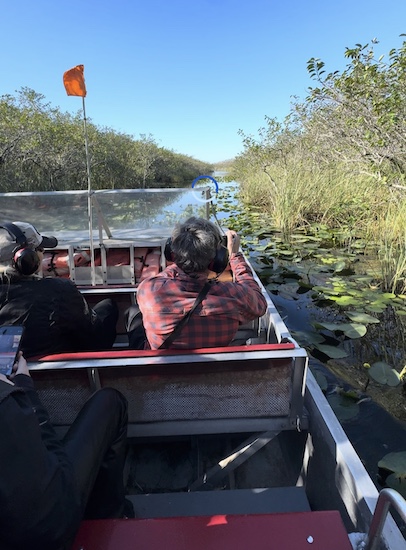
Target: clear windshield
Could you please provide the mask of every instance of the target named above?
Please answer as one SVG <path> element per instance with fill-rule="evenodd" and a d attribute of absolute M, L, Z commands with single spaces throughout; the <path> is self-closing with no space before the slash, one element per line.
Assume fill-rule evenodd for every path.
<path fill-rule="evenodd" d="M 92 222 L 93 232 L 99 231 L 100 223 L 115 238 L 121 238 L 130 233 L 146 231 L 163 236 L 168 234 L 169 228 L 173 228 L 174 224 L 191 216 L 208 217 L 209 213 L 208 208 L 210 193 L 210 187 L 201 187 L 197 189 L 164 189 L 95 191 L 92 212 Z M 87 191 L 72 191 L 58 192 L 29 193 L 0 193 L 0 221 L 25 221 L 34 225 L 41 233 L 54 235 L 62 240 L 74 237 L 84 237 L 89 234 L 88 195 Z"/>

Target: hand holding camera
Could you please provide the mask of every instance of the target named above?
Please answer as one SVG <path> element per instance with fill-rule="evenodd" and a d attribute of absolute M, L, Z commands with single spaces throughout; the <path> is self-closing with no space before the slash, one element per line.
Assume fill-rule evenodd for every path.
<path fill-rule="evenodd" d="M 22 352 L 20 350 L 17 356 L 16 361 L 13 366 L 13 371 L 10 377 L 11 379 L 15 376 L 19 374 L 23 374 L 29 376 L 30 376 L 30 374 L 26 360 L 23 356 Z"/>
<path fill-rule="evenodd" d="M 238 234 L 233 230 L 228 230 L 226 234 L 227 238 L 227 246 L 229 253 L 230 256 L 239 252 L 240 246 L 240 238 Z"/>

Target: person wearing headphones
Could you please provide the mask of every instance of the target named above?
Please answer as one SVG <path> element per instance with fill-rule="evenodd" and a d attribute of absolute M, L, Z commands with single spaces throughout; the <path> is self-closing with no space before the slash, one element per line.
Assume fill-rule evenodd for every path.
<path fill-rule="evenodd" d="M 0 224 L 0 325 L 21 325 L 25 328 L 21 346 L 26 358 L 61 352 L 107 349 L 112 347 L 116 336 L 116 325 L 118 317 L 118 306 L 110 299 L 101 300 L 92 310 L 73 282 L 68 279 L 43 277 L 37 273 L 42 261 L 44 248 L 54 248 L 58 244 L 56 238 L 41 235 L 34 226 L 26 222 L 17 221 Z"/>
<path fill-rule="evenodd" d="M 208 280 L 210 272 L 221 273 L 229 264 L 232 275 L 229 281 L 215 278 L 205 287 L 207 292 L 180 332 L 168 347 L 181 349 L 226 346 L 232 341 L 240 325 L 252 320 L 265 314 L 267 307 L 266 299 L 254 277 L 240 250 L 240 239 L 235 231 L 227 231 L 227 245 L 223 244 L 222 236 L 217 226 L 205 219 L 192 217 L 175 228 L 165 250 L 166 257 L 173 262 L 157 275 L 141 282 L 137 292 L 137 301 L 141 312 L 148 343 L 153 350 L 164 346 L 164 342 L 174 330 L 179 322 L 194 305 L 197 298 Z"/>
<path fill-rule="evenodd" d="M 0 429 L 2 440 L 0 447 L 0 549 L 5 550 L 58 550 L 71 548 L 76 533 L 83 519 L 125 518 L 134 517 L 134 512 L 131 502 L 125 498 L 123 475 L 127 442 L 127 401 L 121 393 L 112 388 L 104 388 L 94 393 L 87 401 L 63 438 L 58 436 L 36 391 L 25 360 L 21 352 L 9 378 L 0 373 Z"/>

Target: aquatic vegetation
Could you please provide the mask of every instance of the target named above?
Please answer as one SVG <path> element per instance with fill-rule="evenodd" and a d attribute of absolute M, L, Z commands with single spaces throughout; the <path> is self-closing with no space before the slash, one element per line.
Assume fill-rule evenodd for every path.
<path fill-rule="evenodd" d="M 243 250 L 250 256 L 251 263 L 270 295 L 294 339 L 317 359 L 348 384 L 355 385 L 364 393 L 356 398 L 346 394 L 346 390 L 329 390 L 327 379 L 316 369 L 311 369 L 339 419 L 352 419 L 358 414 L 361 403 L 372 398 L 401 420 L 406 418 L 406 406 L 399 381 L 394 373 L 400 372 L 406 363 L 406 295 L 383 291 L 376 254 L 376 239 L 369 234 L 362 238 L 348 227 L 332 228 L 320 222 L 296 229 L 289 235 L 284 234 L 273 224 L 273 220 L 256 206 L 247 207 L 238 200 L 238 186 L 227 186 L 217 197 L 216 211 L 223 217 L 222 223 L 240 233 Z M 371 365 L 384 361 L 392 372 L 390 376 L 373 378 L 379 368 L 367 369 L 363 366 L 367 361 Z M 393 380 L 393 385 L 386 384 Z"/>
<path fill-rule="evenodd" d="M 392 488 L 396 490 L 406 499 L 406 452 L 393 452 L 386 455 L 377 463 L 380 470 L 381 484 Z"/>
<path fill-rule="evenodd" d="M 368 369 L 368 375 L 373 379 L 379 383 L 383 385 L 387 385 L 393 387 L 395 387 L 400 384 L 400 376 L 398 372 L 392 367 L 384 361 L 379 361 L 370 365 L 365 362 L 364 367 Z"/>
<path fill-rule="evenodd" d="M 359 414 L 359 404 L 350 397 L 343 395 L 339 393 L 333 393 L 326 396 L 329 403 L 340 422 L 343 422 L 351 419 L 355 417 Z"/>

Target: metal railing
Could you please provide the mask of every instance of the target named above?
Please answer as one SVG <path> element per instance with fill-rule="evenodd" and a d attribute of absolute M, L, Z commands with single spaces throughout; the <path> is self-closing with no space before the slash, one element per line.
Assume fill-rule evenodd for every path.
<path fill-rule="evenodd" d="M 406 522 L 406 501 L 398 492 L 392 489 L 386 488 L 380 492 L 373 516 L 368 535 L 366 541 L 365 550 L 378 550 L 381 536 L 385 521 L 391 505 L 395 508 L 404 522 Z"/>

